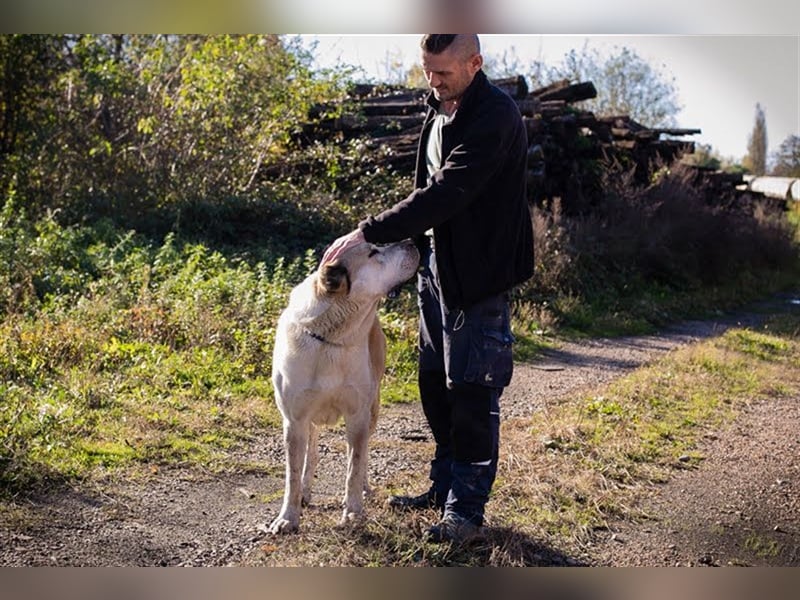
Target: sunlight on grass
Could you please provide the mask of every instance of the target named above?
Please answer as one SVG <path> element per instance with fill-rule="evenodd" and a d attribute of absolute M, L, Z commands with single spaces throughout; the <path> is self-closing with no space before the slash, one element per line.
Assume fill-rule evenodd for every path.
<path fill-rule="evenodd" d="M 589 397 L 571 398 L 550 406 L 529 420 L 508 422 L 504 428 L 504 460 L 495 490 L 493 508 L 502 521 L 508 521 L 542 535 L 566 538 L 579 545 L 591 529 L 604 526 L 610 517 L 638 518 L 635 502 L 638 493 L 654 483 L 666 481 L 674 470 L 690 468 L 702 461 L 701 440 L 727 424 L 750 402 L 768 401 L 772 395 L 796 393 L 800 390 L 800 340 L 779 332 L 736 329 L 717 338 L 670 353 L 656 363 L 618 380 Z M 520 510 L 520 506 L 539 507 L 539 511 Z"/>

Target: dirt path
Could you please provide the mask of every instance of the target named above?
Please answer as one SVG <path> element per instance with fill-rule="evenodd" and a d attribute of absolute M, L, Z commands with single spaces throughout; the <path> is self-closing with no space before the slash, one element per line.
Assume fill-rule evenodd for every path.
<path fill-rule="evenodd" d="M 264 469 L 222 475 L 177 468 L 155 472 L 142 481 L 116 481 L 19 500 L 16 506 L 0 512 L 0 566 L 71 565 L 151 566 L 162 565 L 210 566 L 248 564 L 265 541 L 256 525 L 269 521 L 279 509 L 283 483 L 283 452 L 279 435 L 256 440 L 240 457 L 245 464 L 267 465 Z M 603 565 L 800 565 L 800 397 L 751 406 L 731 427 L 705 442 L 706 461 L 696 470 L 682 472 L 667 484 L 652 490 L 646 509 L 653 519 L 643 523 L 614 523 L 607 532 L 601 532 L 577 563 Z M 517 365 L 513 384 L 503 396 L 503 419 L 522 417 L 541 408 L 544 401 L 604 384 L 679 346 L 713 336 L 734 325 L 754 326 L 761 319 L 756 312 L 712 321 L 687 322 L 654 336 L 563 343 L 534 363 Z M 371 445 L 370 480 L 377 489 L 404 484 L 420 466 L 420 451 L 430 442 L 419 405 L 397 405 L 384 410 Z M 314 519 L 337 517 L 343 475 L 337 461 L 345 451 L 342 433 L 333 430 L 321 436 L 321 457 L 315 501 L 301 525 L 312 529 Z"/>
<path fill-rule="evenodd" d="M 596 563 L 611 566 L 800 566 L 800 398 L 775 398 L 753 405 L 725 431 L 706 440 L 702 450 L 705 458 L 701 469 L 680 471 L 666 484 L 652 490 L 644 505 L 645 512 L 653 517 L 653 521 L 641 523 L 617 522 L 599 539 L 593 550 Z"/>

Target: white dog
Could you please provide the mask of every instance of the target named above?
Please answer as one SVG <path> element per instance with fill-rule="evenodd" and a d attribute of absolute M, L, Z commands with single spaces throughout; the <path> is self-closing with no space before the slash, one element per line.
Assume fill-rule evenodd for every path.
<path fill-rule="evenodd" d="M 364 243 L 347 250 L 333 262 L 323 264 L 292 291 L 288 306 L 281 315 L 277 326 L 272 377 L 277 405 L 283 416 L 286 469 L 284 501 L 279 515 L 267 529 L 271 534 L 298 530 L 302 503 L 309 504 L 311 497 L 311 485 L 318 459 L 318 434 L 316 425 L 332 424 L 342 415 L 345 421 L 348 447 L 343 523 L 357 518 L 363 511 L 363 493 L 367 488 L 367 466 L 368 438 L 375 429 L 379 405 L 379 386 L 385 370 L 386 341 L 377 316 L 378 304 L 391 290 L 413 276 L 419 264 L 419 253 L 411 242 L 379 247 Z"/>

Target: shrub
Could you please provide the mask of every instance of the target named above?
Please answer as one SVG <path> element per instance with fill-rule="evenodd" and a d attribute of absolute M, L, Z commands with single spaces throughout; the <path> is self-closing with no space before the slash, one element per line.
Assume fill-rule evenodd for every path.
<path fill-rule="evenodd" d="M 691 308 L 690 298 L 697 293 L 728 285 L 740 288 L 734 302 L 761 292 L 753 282 L 763 281 L 777 274 L 789 275 L 798 271 L 798 252 L 793 229 L 779 205 L 768 201 L 720 206 L 709 200 L 707 191 L 696 186 L 689 170 L 679 165 L 660 169 L 660 176 L 648 186 L 635 186 L 631 173 L 610 164 L 604 172 L 604 199 L 591 212 L 569 217 L 563 216 L 558 203 L 533 210 L 536 268 L 534 276 L 524 287 L 521 294 L 523 300 L 547 306 L 555 321 L 584 330 L 613 314 L 621 323 L 628 319 L 620 313 L 633 313 L 632 325 L 639 314 L 652 323 L 662 323 L 666 317 L 662 310 L 675 302 L 668 298 L 685 297 L 684 312 Z M 708 294 L 707 300 L 719 301 L 719 295 Z"/>

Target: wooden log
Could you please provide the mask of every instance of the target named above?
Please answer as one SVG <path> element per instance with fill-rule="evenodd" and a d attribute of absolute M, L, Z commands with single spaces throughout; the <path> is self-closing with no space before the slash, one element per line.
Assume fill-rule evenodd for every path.
<path fill-rule="evenodd" d="M 524 77 L 520 75 L 497 79 L 493 79 L 492 83 L 503 90 L 515 99 L 524 99 L 528 93 L 528 87 Z"/>
<path fill-rule="evenodd" d="M 629 115 L 615 115 L 613 116 L 607 116 L 597 117 L 598 121 L 609 124 L 613 127 L 621 129 L 629 129 L 632 131 L 639 131 L 647 128 L 635 121 Z"/>
<path fill-rule="evenodd" d="M 368 140 L 368 143 L 373 144 L 387 144 L 394 147 L 407 146 L 416 146 L 419 136 L 419 132 L 413 133 L 404 133 L 393 135 L 388 135 L 373 139 Z"/>
<path fill-rule="evenodd" d="M 701 129 L 692 129 L 670 128 L 654 128 L 650 130 L 661 134 L 676 136 L 691 135 L 703 133 Z"/>
<path fill-rule="evenodd" d="M 540 106 L 544 109 L 556 109 L 563 110 L 566 106 L 566 102 L 563 100 L 549 100 L 547 101 L 541 101 Z"/>
<path fill-rule="evenodd" d="M 353 135 L 363 133 L 375 133 L 384 132 L 383 135 L 387 135 L 391 132 L 403 131 L 418 127 L 422 124 L 421 116 L 374 116 L 352 115 L 343 115 L 339 118 L 322 121 L 315 126 L 318 130 L 329 131 L 339 131 Z"/>
<path fill-rule="evenodd" d="M 539 102 L 538 112 L 543 116 L 552 118 L 553 117 L 563 114 L 566 106 L 566 102 L 562 100 L 552 100 L 552 101 Z"/>
<path fill-rule="evenodd" d="M 576 113 L 576 118 L 578 126 L 590 127 L 599 124 L 593 112 L 587 111 L 582 112 Z"/>
<path fill-rule="evenodd" d="M 689 167 L 694 173 L 694 181 L 703 185 L 710 186 L 715 189 L 732 188 L 747 183 L 742 173 L 734 173 L 717 170 L 710 167 L 690 164 L 684 161 L 683 164 Z"/>
<path fill-rule="evenodd" d="M 570 83 L 566 78 L 529 93 L 521 75 L 492 81 L 513 96 L 522 114 L 528 137 L 529 149 L 528 159 L 531 181 L 536 183 L 534 195 L 541 199 L 560 197 L 575 210 L 583 202 L 592 202 L 593 178 L 585 166 L 590 160 L 617 158 L 635 166 L 635 176 L 638 183 L 647 184 L 655 164 L 668 164 L 670 160 L 693 151 L 695 144 L 681 140 L 681 136 L 700 133 L 700 129 L 689 129 L 670 127 L 648 128 L 626 115 L 610 115 L 599 117 L 589 111 L 576 110 L 572 103 L 596 97 L 597 92 L 592 82 Z M 309 126 L 302 131 L 309 140 L 329 138 L 339 143 L 358 136 L 366 141 L 366 152 L 375 158 L 375 163 L 400 172 L 411 172 L 414 167 L 423 115 L 426 110 L 424 100 L 427 90 L 401 88 L 397 86 L 372 86 L 356 90 L 362 97 L 352 98 L 344 104 L 346 114 L 338 119 L 327 119 L 321 124 Z M 303 170 L 307 165 L 284 165 L 289 171 Z"/>
<path fill-rule="evenodd" d="M 598 92 L 592 82 L 583 82 L 552 90 L 539 95 L 538 98 L 543 101 L 556 100 L 563 100 L 569 103 L 595 98 Z"/>
<path fill-rule="evenodd" d="M 647 129 L 641 131 L 633 132 L 633 137 L 638 140 L 643 142 L 654 141 L 658 141 L 660 136 L 658 132 L 659 131 Z"/>
<path fill-rule="evenodd" d="M 612 136 L 616 139 L 624 140 L 625 139 L 633 139 L 634 135 L 633 132 L 626 128 L 614 127 L 612 126 L 610 129 Z"/>
<path fill-rule="evenodd" d="M 552 121 L 553 118 L 562 114 L 564 114 L 562 110 L 555 108 L 545 108 L 547 107 L 541 109 L 539 113 L 548 123 Z"/>
<path fill-rule="evenodd" d="M 613 140 L 613 136 L 611 132 L 611 128 L 607 124 L 596 122 L 589 124 L 584 126 L 595 135 L 600 142 L 611 143 Z"/>
<path fill-rule="evenodd" d="M 545 124 L 542 118 L 523 116 L 523 121 L 525 125 L 529 142 L 534 138 L 544 132 L 545 128 Z"/>
<path fill-rule="evenodd" d="M 362 100 L 371 98 L 396 94 L 401 94 L 412 93 L 425 95 L 426 91 L 419 89 L 408 88 L 404 86 L 385 84 L 372 84 L 361 83 L 357 84 L 353 84 L 348 90 L 350 96 Z"/>
<path fill-rule="evenodd" d="M 577 118 L 575 114 L 569 113 L 565 113 L 557 115 L 552 118 L 552 122 L 562 123 L 565 125 L 577 125 Z"/>
<path fill-rule="evenodd" d="M 539 98 L 543 95 L 553 91 L 567 87 L 570 84 L 568 79 L 563 79 L 532 91 L 530 95 L 535 98 Z"/>
<path fill-rule="evenodd" d="M 517 100 L 517 104 L 523 117 L 533 117 L 539 112 L 539 108 L 540 104 L 538 100 L 530 98 L 525 98 L 527 99 Z"/>
<path fill-rule="evenodd" d="M 359 104 L 366 105 L 380 104 L 388 102 L 403 103 L 418 103 L 423 106 L 428 91 L 419 89 L 411 89 L 406 91 L 396 91 L 389 94 L 367 98 L 363 100 L 359 100 Z"/>
<path fill-rule="evenodd" d="M 392 100 L 378 103 L 364 103 L 361 109 L 364 115 L 371 116 L 385 116 L 408 115 L 418 115 L 421 120 L 427 109 L 426 104 L 419 102 L 396 102 Z"/>

